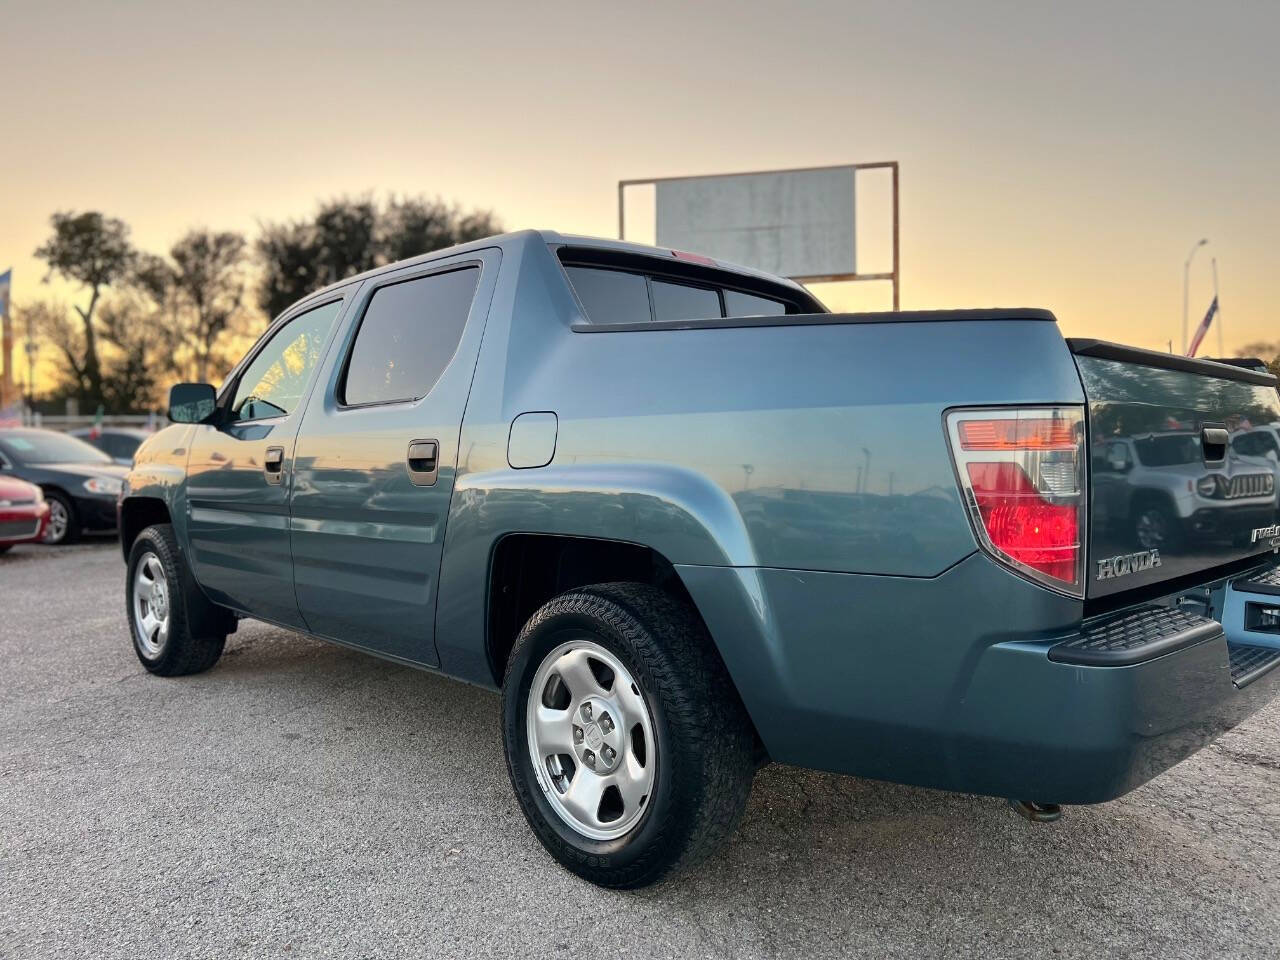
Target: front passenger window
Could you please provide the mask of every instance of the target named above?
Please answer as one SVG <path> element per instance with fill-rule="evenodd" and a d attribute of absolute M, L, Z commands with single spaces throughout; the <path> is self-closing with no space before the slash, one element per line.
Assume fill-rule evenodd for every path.
<path fill-rule="evenodd" d="M 296 408 L 304 393 L 311 374 L 320 358 L 320 353 L 328 333 L 342 306 L 341 301 L 335 301 L 298 315 L 277 331 L 241 376 L 231 407 L 232 420 L 247 421 L 286 416 Z"/>

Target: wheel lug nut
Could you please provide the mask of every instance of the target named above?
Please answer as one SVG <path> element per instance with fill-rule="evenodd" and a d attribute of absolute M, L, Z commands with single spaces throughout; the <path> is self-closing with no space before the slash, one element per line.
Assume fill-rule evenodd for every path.
<path fill-rule="evenodd" d="M 584 734 L 583 729 L 575 725 L 573 729 L 574 742 L 578 743 L 584 742 Z"/>
<path fill-rule="evenodd" d="M 607 712 L 603 712 L 599 722 L 603 732 L 606 733 L 610 732 L 613 728 L 613 722 L 610 716 Z"/>
<path fill-rule="evenodd" d="M 602 751 L 603 758 L 607 762 L 611 764 L 617 754 L 611 747 L 605 746 Z"/>
<path fill-rule="evenodd" d="M 594 768 L 596 764 L 596 755 L 589 749 L 584 751 L 583 758 L 584 762 L 590 767 Z"/>
<path fill-rule="evenodd" d="M 590 703 L 584 703 L 581 711 L 584 718 L 591 721 L 592 715 L 592 708 Z"/>

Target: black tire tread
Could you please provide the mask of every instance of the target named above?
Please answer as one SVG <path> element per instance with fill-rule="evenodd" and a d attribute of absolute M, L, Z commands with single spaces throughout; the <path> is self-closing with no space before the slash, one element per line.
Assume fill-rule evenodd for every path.
<path fill-rule="evenodd" d="M 679 599 L 654 586 L 638 583 L 608 583 L 579 588 L 553 599 L 536 612 L 521 632 L 509 661 L 505 690 L 514 690 L 511 673 L 523 644 L 548 620 L 569 613 L 599 621 L 621 640 L 637 663 L 646 694 L 660 705 L 681 749 L 666 757 L 662 775 L 676 778 L 682 802 L 658 829 L 644 854 L 622 868 L 605 866 L 598 857 L 572 846 L 538 822 L 537 808 L 523 795 L 520 802 L 533 829 L 558 859 L 577 874 L 605 887 L 630 888 L 651 884 L 698 863 L 724 844 L 734 832 L 746 808 L 756 767 L 754 732 L 742 702 L 712 642 L 695 611 Z M 539 788 L 511 770 L 517 794 Z M 513 750 L 507 750 L 508 769 L 514 764 Z"/>

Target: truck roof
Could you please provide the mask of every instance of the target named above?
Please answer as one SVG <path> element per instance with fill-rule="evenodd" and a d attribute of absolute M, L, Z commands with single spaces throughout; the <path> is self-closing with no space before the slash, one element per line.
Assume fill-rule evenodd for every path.
<path fill-rule="evenodd" d="M 433 251 L 365 271 L 316 290 L 298 302 L 303 303 L 322 296 L 333 290 L 411 265 L 494 247 L 505 250 L 535 243 L 548 246 L 593 249 L 670 260 L 684 251 L 618 240 L 539 229 L 525 229 L 496 235 Z M 835 323 L 933 322 L 991 320 L 1031 320 L 1056 321 L 1056 316 L 1043 308 L 1017 308 L 981 308 L 833 314 L 816 314 L 747 319 L 746 325 L 797 325 Z M 742 265 L 707 258 L 709 268 L 791 288 L 814 300 L 814 295 L 802 285 L 792 280 Z M 647 325 L 644 329 L 656 329 L 666 326 L 741 326 L 745 322 L 729 318 L 703 321 L 660 321 Z M 690 250 L 692 258 L 702 262 L 702 255 Z M 624 325 L 611 325 L 609 329 L 617 331 Z"/>
<path fill-rule="evenodd" d="M 303 300 L 309 300 L 338 288 L 411 265 L 494 247 L 504 250 L 532 243 L 538 243 L 551 246 L 566 246 L 600 249 L 670 260 L 678 252 L 671 249 L 624 241 L 538 229 L 525 229 L 488 237 L 436 250 L 375 268 L 343 279 L 311 293 Z M 712 259 L 710 266 L 716 269 L 786 286 L 813 297 L 803 286 L 791 280 L 748 267 Z M 700 258 L 696 251 L 688 251 Z"/>

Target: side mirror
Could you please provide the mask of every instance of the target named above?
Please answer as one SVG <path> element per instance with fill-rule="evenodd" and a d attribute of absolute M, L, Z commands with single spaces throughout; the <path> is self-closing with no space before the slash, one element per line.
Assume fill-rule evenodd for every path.
<path fill-rule="evenodd" d="M 168 415 L 170 420 L 175 423 L 202 423 L 208 421 L 216 411 L 216 391 L 212 385 L 204 383 L 181 383 L 173 386 L 170 391 Z"/>

